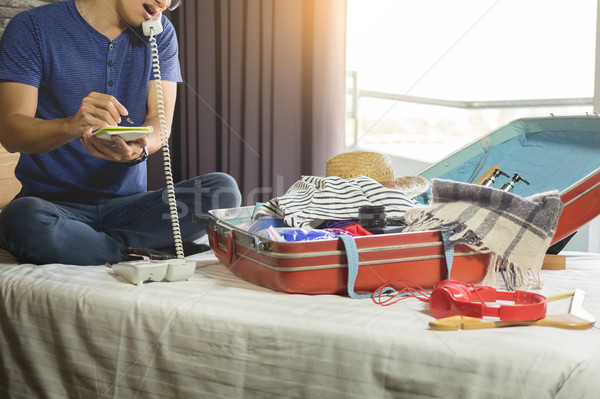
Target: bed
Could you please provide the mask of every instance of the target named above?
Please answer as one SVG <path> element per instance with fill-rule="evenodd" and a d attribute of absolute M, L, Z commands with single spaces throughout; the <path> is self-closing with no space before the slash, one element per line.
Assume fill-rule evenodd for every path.
<path fill-rule="evenodd" d="M 190 257 L 197 262 L 196 272 L 189 281 L 145 283 L 139 286 L 128 283 L 104 265 L 86 267 L 54 264 L 39 266 L 17 263 L 5 252 L 0 259 L 0 397 L 7 398 L 433 398 L 577 398 L 600 396 L 600 332 L 597 326 L 582 331 L 533 326 L 464 331 L 435 331 L 428 328 L 432 318 L 426 303 L 410 298 L 384 308 L 371 300 L 332 295 L 313 296 L 275 292 L 237 279 L 209 252 Z M 566 270 L 542 270 L 543 294 L 554 295 L 580 288 L 586 292 L 584 308 L 598 319 L 600 315 L 600 254 L 566 252 Z M 548 313 L 567 312 L 570 299 L 549 303 Z"/>

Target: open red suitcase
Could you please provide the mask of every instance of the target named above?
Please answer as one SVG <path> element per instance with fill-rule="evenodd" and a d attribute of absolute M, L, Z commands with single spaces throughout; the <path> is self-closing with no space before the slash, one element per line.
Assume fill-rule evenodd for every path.
<path fill-rule="evenodd" d="M 419 173 L 428 179 L 439 178 L 471 183 L 477 182 L 482 175 L 499 165 L 501 170 L 512 177 L 516 172 L 529 183 L 516 182 L 512 193 L 525 196 L 557 189 L 564 206 L 552 244 L 563 240 L 598 215 L 600 211 L 600 120 L 594 116 L 580 117 L 558 117 L 519 119 L 483 137 Z M 254 284 L 289 293 L 326 294 L 342 294 L 348 292 L 348 271 L 345 247 L 340 240 L 293 242 L 276 242 L 236 227 L 250 220 L 254 207 L 210 210 L 207 231 L 211 247 L 217 256 L 235 275 Z M 355 240 L 358 252 L 358 272 L 354 286 L 355 292 L 370 292 L 389 282 L 399 280 L 430 288 L 447 276 L 445 254 L 440 232 L 436 231 L 399 233 L 359 237 Z M 480 253 L 464 245 L 456 245 L 450 278 L 475 283 L 483 280 L 490 254 Z M 498 187 L 509 179 L 501 177 L 497 179 Z M 418 200 L 427 202 L 427 193 Z"/>

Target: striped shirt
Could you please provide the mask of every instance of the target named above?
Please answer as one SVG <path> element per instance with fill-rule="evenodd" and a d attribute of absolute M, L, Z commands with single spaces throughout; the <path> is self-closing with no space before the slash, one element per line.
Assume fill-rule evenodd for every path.
<path fill-rule="evenodd" d="M 407 210 L 419 204 L 399 190 L 386 188 L 371 178 L 363 176 L 347 179 L 336 177 L 303 176 L 281 197 L 274 198 L 257 210 L 255 217 L 266 216 L 282 216 L 286 224 L 293 227 L 316 227 L 326 220 L 353 220 L 358 218 L 358 210 L 360 206 L 375 205 L 384 205 L 386 212 L 386 218 L 400 220 Z"/>
<path fill-rule="evenodd" d="M 17 14 L 7 26 L 0 44 L 0 79 L 30 85 L 39 89 L 36 117 L 48 120 L 75 116 L 83 98 L 93 91 L 112 95 L 128 109 L 130 118 L 138 124 L 145 120 L 148 82 L 153 79 L 151 49 L 140 28 L 128 29 L 112 42 L 93 28 L 79 13 L 73 0 L 68 0 L 45 5 Z M 94 202 L 97 198 L 122 196 L 146 191 L 146 164 L 129 167 L 125 164 L 103 160 L 92 156 L 76 139 L 52 151 L 41 154 L 21 154 L 15 174 L 24 186 L 20 196 L 34 196 L 54 200 L 85 202 Z M 181 81 L 177 41 L 173 25 L 163 16 L 164 32 L 156 36 L 158 42 L 162 80 Z"/>

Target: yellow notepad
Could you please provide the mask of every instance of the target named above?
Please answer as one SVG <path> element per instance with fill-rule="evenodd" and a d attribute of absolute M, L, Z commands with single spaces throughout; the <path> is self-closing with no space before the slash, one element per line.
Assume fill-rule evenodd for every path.
<path fill-rule="evenodd" d="M 121 137 L 126 141 L 132 141 L 149 134 L 152 133 L 153 130 L 151 126 L 139 127 L 115 126 L 106 126 L 94 132 L 94 136 L 104 140 L 110 141 L 112 135 L 117 135 Z"/>

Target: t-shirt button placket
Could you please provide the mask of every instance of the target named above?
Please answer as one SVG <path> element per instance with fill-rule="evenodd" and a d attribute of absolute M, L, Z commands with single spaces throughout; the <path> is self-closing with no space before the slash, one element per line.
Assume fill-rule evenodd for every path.
<path fill-rule="evenodd" d="M 114 82 L 112 79 L 110 79 L 111 72 L 110 67 L 112 67 L 114 65 L 114 61 L 112 59 L 107 62 L 109 68 L 107 72 L 107 80 L 108 78 L 107 85 L 110 89 L 111 88 L 113 87 L 115 83 Z M 112 51 L 114 50 L 114 46 L 113 43 L 110 43 L 108 47 L 109 51 L 113 52 Z M 109 89 L 108 94 L 111 94 L 110 90 Z"/>

